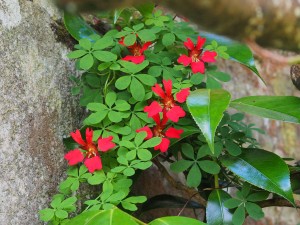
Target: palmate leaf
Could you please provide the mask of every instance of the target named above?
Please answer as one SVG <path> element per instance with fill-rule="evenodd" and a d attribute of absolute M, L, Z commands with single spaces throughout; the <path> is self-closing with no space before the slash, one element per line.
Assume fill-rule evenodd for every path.
<path fill-rule="evenodd" d="M 230 99 L 230 93 L 224 90 L 220 89 L 216 90 L 204 89 L 197 89 L 199 90 L 192 91 L 187 99 L 187 105 L 190 112 L 197 125 L 198 125 L 202 132 L 212 152 L 214 153 L 214 138 L 216 129 L 221 120 L 223 116 L 223 112 L 227 109 Z"/>
<path fill-rule="evenodd" d="M 294 204 L 290 179 L 290 175 L 288 167 L 284 161 L 277 155 L 271 152 L 259 149 L 244 149 L 241 155 L 235 156 L 225 155 L 220 158 L 222 164 L 225 166 L 235 174 L 251 184 L 258 187 L 263 189 L 277 194 L 283 197 L 289 201 Z"/>
<path fill-rule="evenodd" d="M 263 117 L 282 121 L 294 123 L 300 123 L 300 98 L 293 96 L 251 96 L 242 98 L 235 100 L 230 103 L 230 106 L 236 109 L 247 113 L 252 114 Z"/>

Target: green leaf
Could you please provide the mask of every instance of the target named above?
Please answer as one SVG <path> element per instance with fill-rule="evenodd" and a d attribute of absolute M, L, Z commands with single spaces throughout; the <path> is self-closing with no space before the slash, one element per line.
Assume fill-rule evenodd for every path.
<path fill-rule="evenodd" d="M 231 198 L 229 194 L 226 192 L 222 190 L 213 190 L 210 194 L 208 198 L 207 208 L 206 211 L 206 215 L 207 221 L 209 225 L 231 225 L 232 223 L 232 214 L 229 210 L 229 209 L 224 206 L 224 202 Z"/>
<path fill-rule="evenodd" d="M 99 61 L 108 62 L 115 61 L 117 59 L 117 55 L 114 54 L 110 52 L 106 51 L 94 51 L 93 53 L 94 57 L 98 59 Z"/>
<path fill-rule="evenodd" d="M 193 118 L 201 130 L 212 152 L 214 153 L 214 138 L 217 127 L 223 117 L 223 113 L 226 109 L 229 103 L 230 99 L 230 93 L 222 89 L 218 90 L 202 89 L 197 89 L 199 90 L 192 91 L 187 99 L 187 105 L 190 112 Z"/>
<path fill-rule="evenodd" d="M 125 201 L 122 201 L 121 203 L 123 208 L 131 211 L 136 211 L 137 209 L 136 205 Z"/>
<path fill-rule="evenodd" d="M 220 159 L 222 163 L 231 171 L 251 184 L 261 188 L 268 191 L 275 193 L 285 198 L 293 204 L 294 204 L 294 201 L 291 187 L 289 171 L 288 167 L 282 159 L 277 155 L 271 152 L 259 149 L 244 149 L 241 155 L 235 157 L 228 155 L 222 156 Z"/>
<path fill-rule="evenodd" d="M 91 35 L 96 34 L 98 34 L 98 32 L 86 23 L 83 19 L 83 18 L 78 15 L 72 14 L 65 11 L 64 14 L 64 24 L 67 30 L 71 35 L 72 37 L 78 41 L 83 38 L 87 38 Z"/>
<path fill-rule="evenodd" d="M 70 197 L 61 202 L 60 206 L 58 207 L 61 208 L 65 208 L 73 205 L 77 200 L 78 199 L 74 196 L 72 197 Z"/>
<path fill-rule="evenodd" d="M 207 39 L 206 43 L 208 43 L 214 40 L 216 40 L 219 45 L 223 45 L 227 47 L 227 52 L 230 56 L 230 60 L 232 60 L 238 62 L 247 67 L 255 73 L 263 82 L 263 80 L 260 76 L 256 67 L 255 66 L 254 58 L 252 53 L 248 46 L 239 42 L 233 40 L 219 35 L 203 32 L 201 32 L 201 36 L 206 38 Z"/>
<path fill-rule="evenodd" d="M 118 61 L 120 65 L 122 65 L 126 70 L 126 72 L 134 74 L 141 71 L 146 68 L 149 64 L 149 61 L 148 60 L 144 60 L 142 63 L 138 64 L 137 64 L 123 60 L 119 60 L 121 61 Z"/>
<path fill-rule="evenodd" d="M 109 111 L 102 111 L 94 113 L 93 113 L 84 120 L 84 124 L 87 125 L 94 125 L 100 123 L 106 116 L 108 112 Z"/>
<path fill-rule="evenodd" d="M 152 156 L 151 152 L 149 150 L 145 149 L 139 149 L 137 153 L 139 158 L 139 159 L 147 161 L 147 160 L 151 160 Z"/>
<path fill-rule="evenodd" d="M 144 84 L 148 86 L 153 86 L 156 82 L 156 78 L 150 75 L 146 74 L 139 74 L 137 75 L 136 76 L 137 80 L 138 79 Z"/>
<path fill-rule="evenodd" d="M 245 209 L 243 205 L 242 205 L 238 207 L 234 213 L 232 219 L 232 221 L 234 225 L 242 225 L 244 223 L 245 217 Z"/>
<path fill-rule="evenodd" d="M 135 174 L 135 170 L 134 169 L 129 167 L 130 168 L 126 168 L 123 172 L 124 175 L 128 177 L 134 175 Z"/>
<path fill-rule="evenodd" d="M 241 200 L 233 198 L 231 198 L 227 200 L 224 202 L 224 205 L 225 207 L 230 209 L 237 208 L 242 202 Z"/>
<path fill-rule="evenodd" d="M 182 153 L 188 158 L 194 160 L 195 158 L 195 153 L 192 145 L 191 145 L 187 143 L 183 143 L 181 149 L 182 149 Z"/>
<path fill-rule="evenodd" d="M 210 174 L 218 174 L 220 171 L 220 167 L 216 162 L 208 160 L 202 160 L 204 161 L 199 161 L 198 164 L 202 170 Z"/>
<path fill-rule="evenodd" d="M 129 110 L 131 106 L 124 100 L 117 100 L 115 103 L 115 105 L 114 110 L 121 111 L 125 111 Z"/>
<path fill-rule="evenodd" d="M 75 217 L 65 224 L 68 225 L 72 225 L 76 224 L 85 225 L 91 225 L 100 224 L 107 225 L 105 224 L 114 225 L 141 225 L 141 223 L 137 223 L 135 219 L 133 217 L 117 208 L 114 208 L 110 210 L 100 211 L 89 211 L 82 213 L 78 216 Z"/>
<path fill-rule="evenodd" d="M 113 39 L 110 37 L 104 37 L 102 38 L 101 38 L 94 43 L 93 48 L 95 50 L 101 50 L 106 48 L 112 45 L 113 43 Z"/>
<path fill-rule="evenodd" d="M 201 182 L 202 176 L 201 172 L 197 164 L 194 164 L 189 171 L 188 175 L 187 176 L 187 185 L 190 187 L 197 187 L 199 186 Z"/>
<path fill-rule="evenodd" d="M 55 212 L 55 216 L 59 218 L 60 219 L 64 219 L 68 217 L 68 213 L 64 210 L 58 210 L 56 211 Z"/>
<path fill-rule="evenodd" d="M 136 34 L 131 34 L 127 35 L 124 39 L 124 44 L 127 46 L 132 46 L 136 41 Z"/>
<path fill-rule="evenodd" d="M 105 103 L 110 107 L 115 104 L 117 97 L 116 93 L 114 92 L 109 92 L 108 94 L 107 92 L 105 99 Z"/>
<path fill-rule="evenodd" d="M 176 216 L 170 216 L 168 217 L 164 217 L 156 219 L 149 223 L 148 225 L 184 225 L 182 224 L 191 225 L 204 225 L 206 224 L 198 220 L 192 218 Z"/>
<path fill-rule="evenodd" d="M 79 40 L 79 45 L 86 50 L 90 50 L 92 46 L 92 44 L 90 40 L 86 38 L 82 39 Z"/>
<path fill-rule="evenodd" d="M 83 56 L 89 52 L 82 50 L 77 50 L 70 52 L 67 56 L 68 58 L 73 59 L 79 58 Z"/>
<path fill-rule="evenodd" d="M 300 98 L 292 96 L 250 96 L 242 98 L 234 100 L 230 104 L 230 106 L 236 109 L 247 113 L 252 114 L 263 117 L 282 121 L 287 122 L 296 123 L 300 124 Z"/>
<path fill-rule="evenodd" d="M 156 146 L 161 143 L 161 140 L 163 140 L 159 137 L 154 137 L 144 142 L 140 147 L 141 148 L 151 148 Z"/>
<path fill-rule="evenodd" d="M 261 201 L 267 199 L 270 194 L 270 193 L 265 191 L 261 191 L 259 192 L 253 193 L 248 196 L 247 197 L 247 201 L 258 202 L 256 201 Z"/>
<path fill-rule="evenodd" d="M 147 17 L 152 16 L 152 13 L 154 9 L 155 5 L 154 3 L 148 2 L 144 2 L 146 3 L 142 2 L 144 3 L 134 7 L 141 13 L 143 17 Z"/>
<path fill-rule="evenodd" d="M 261 207 L 254 203 L 248 202 L 246 202 L 245 205 L 246 209 L 249 214 L 249 216 L 256 220 L 258 220 L 264 217 L 264 214 L 261 208 Z"/>
<path fill-rule="evenodd" d="M 137 163 L 131 166 L 137 169 L 144 170 L 149 168 L 150 166 L 151 168 L 152 162 L 150 161 L 146 161 L 148 162 L 143 162 Z M 152 155 L 151 156 L 152 158 Z"/>
<path fill-rule="evenodd" d="M 240 146 L 235 143 L 232 140 L 228 139 L 230 140 L 226 140 L 225 143 L 225 147 L 229 154 L 234 155 L 232 156 L 236 156 L 240 154 L 241 154 L 242 151 L 241 150 Z"/>
<path fill-rule="evenodd" d="M 86 70 L 90 69 L 93 65 L 94 63 L 94 59 L 92 55 L 93 54 L 88 54 L 86 55 L 80 59 L 79 63 L 80 67 L 81 68 L 85 70 Z"/>
<path fill-rule="evenodd" d="M 124 90 L 125 89 L 130 85 L 131 81 L 131 76 L 123 76 L 119 78 L 118 78 L 115 83 L 115 87 L 120 90 Z"/>
<path fill-rule="evenodd" d="M 141 30 L 137 32 L 138 36 L 143 42 L 154 41 L 156 39 L 156 35 L 150 30 L 148 29 L 145 29 Z"/>
<path fill-rule="evenodd" d="M 53 209 L 47 208 L 39 211 L 40 217 L 41 220 L 46 222 L 51 220 L 53 218 L 55 210 Z"/>
<path fill-rule="evenodd" d="M 175 41 L 175 35 L 172 33 L 167 33 L 163 35 L 162 42 L 164 46 L 168 46 L 172 45 Z"/>
<path fill-rule="evenodd" d="M 145 89 L 143 85 L 142 85 L 140 81 L 139 81 L 134 77 L 133 76 L 130 86 L 130 91 L 134 99 L 138 101 L 142 101 L 144 99 L 145 95 Z"/>
<path fill-rule="evenodd" d="M 170 165 L 170 169 L 175 172 L 180 173 L 178 172 L 182 172 L 186 170 L 193 165 L 194 162 L 193 161 L 185 160 L 180 160 L 176 162 L 175 162 Z"/>
<path fill-rule="evenodd" d="M 122 121 L 123 118 L 121 113 L 116 111 L 109 111 L 108 116 L 109 120 L 113 122 L 117 123 L 121 121 Z"/>

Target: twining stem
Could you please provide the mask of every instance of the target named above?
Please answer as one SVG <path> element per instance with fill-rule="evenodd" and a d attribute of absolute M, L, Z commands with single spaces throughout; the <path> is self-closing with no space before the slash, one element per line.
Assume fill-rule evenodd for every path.
<path fill-rule="evenodd" d="M 108 85 L 109 87 L 109 81 L 111 74 L 111 72 L 109 72 L 106 80 L 105 83 L 103 90 L 104 97 L 105 96 L 106 96 Z"/>

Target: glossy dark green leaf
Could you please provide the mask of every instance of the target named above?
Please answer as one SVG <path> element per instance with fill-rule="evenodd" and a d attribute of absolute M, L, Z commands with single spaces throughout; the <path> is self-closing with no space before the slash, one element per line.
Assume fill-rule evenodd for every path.
<path fill-rule="evenodd" d="M 232 214 L 229 210 L 229 209 L 224 206 L 224 202 L 232 197 L 226 192 L 222 190 L 213 190 L 210 194 L 208 200 L 206 212 L 207 221 L 209 225 L 231 225 L 232 223 Z"/>
<path fill-rule="evenodd" d="M 208 44 L 212 41 L 215 40 L 217 41 L 219 45 L 223 45 L 227 47 L 227 52 L 229 55 L 231 60 L 238 62 L 244 65 L 254 72 L 257 75 L 263 80 L 260 76 L 256 67 L 255 66 L 254 58 L 252 53 L 248 46 L 239 42 L 233 40 L 219 35 L 203 32 L 200 33 L 201 36 L 206 38 L 207 39 L 206 44 Z"/>
<path fill-rule="evenodd" d="M 191 166 L 192 166 L 193 162 L 193 161 L 186 160 L 182 159 L 182 160 L 177 161 L 171 164 L 170 167 L 171 170 L 178 173 L 181 172 L 185 171 L 186 170 Z"/>
<path fill-rule="evenodd" d="M 296 123 L 300 124 L 300 98 L 292 96 L 251 96 L 242 98 L 235 100 L 230 103 L 230 106 L 236 109 L 247 113 L 252 114 L 263 117 L 287 122 Z"/>
<path fill-rule="evenodd" d="M 87 38 L 91 35 L 96 34 L 98 34 L 98 32 L 85 22 L 81 16 L 75 14 L 67 13 L 69 12 L 64 12 L 64 23 L 66 28 L 73 38 L 77 40 L 78 41 L 83 38 Z"/>
<path fill-rule="evenodd" d="M 223 112 L 227 109 L 230 99 L 230 93 L 222 89 L 217 90 L 203 89 L 197 89 L 199 90 L 192 91 L 187 99 L 187 105 L 190 112 L 193 118 L 201 130 L 212 152 L 214 153 L 214 138 L 216 129 L 221 120 L 223 116 Z"/>
<path fill-rule="evenodd" d="M 294 204 L 290 180 L 289 169 L 285 162 L 277 155 L 271 152 L 259 149 L 244 149 L 241 155 L 235 157 L 228 155 L 222 156 L 220 159 L 222 163 L 225 166 L 234 173 L 251 184 L 261 188 L 268 191 L 275 193 L 285 198 L 293 204 Z"/>
<path fill-rule="evenodd" d="M 136 225 L 143 224 L 133 217 L 117 208 L 115 208 L 110 210 L 92 211 L 85 212 L 74 218 L 69 221 L 66 225 L 72 225 L 76 224 L 85 225 L 97 225 L 101 224 L 106 225 L 104 224 L 117 225 Z"/>
<path fill-rule="evenodd" d="M 198 220 L 186 217 L 172 216 L 168 217 L 164 217 L 156 219 L 148 224 L 149 225 L 184 225 L 182 224 L 191 225 L 204 225 L 206 224 Z"/>

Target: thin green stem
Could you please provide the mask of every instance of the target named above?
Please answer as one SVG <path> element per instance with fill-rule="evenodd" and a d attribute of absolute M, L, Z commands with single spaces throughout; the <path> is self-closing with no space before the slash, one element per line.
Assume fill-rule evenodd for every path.
<path fill-rule="evenodd" d="M 108 85 L 109 87 L 109 81 L 111 74 L 111 73 L 110 71 L 105 82 L 104 89 L 103 87 L 103 92 L 104 96 L 106 96 Z"/>
<path fill-rule="evenodd" d="M 218 182 L 219 179 L 218 174 L 215 174 L 214 177 L 214 184 L 216 189 L 219 189 L 219 180 Z"/>

